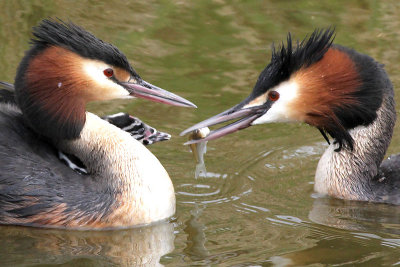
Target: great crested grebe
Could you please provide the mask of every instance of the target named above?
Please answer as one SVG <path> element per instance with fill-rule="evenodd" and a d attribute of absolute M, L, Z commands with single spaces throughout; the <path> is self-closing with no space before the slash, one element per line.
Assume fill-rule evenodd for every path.
<path fill-rule="evenodd" d="M 52 20 L 43 20 L 33 31 L 32 45 L 21 62 L 15 78 L 15 97 L 17 105 L 5 100 L 0 105 L 0 224 L 8 224 L 85 229 L 123 227 L 146 224 L 165 219 L 173 215 L 175 211 L 175 197 L 172 183 L 167 173 L 155 156 L 129 134 L 95 115 L 85 111 L 86 102 L 136 96 L 159 102 L 180 106 L 195 107 L 192 103 L 176 95 L 143 81 L 130 65 L 126 57 L 115 47 L 98 39 L 90 33 L 73 24 Z M 79 157 L 91 175 L 81 176 L 59 161 L 57 156 L 57 150 Z"/>
<path fill-rule="evenodd" d="M 316 192 L 338 198 L 354 200 L 400 204 L 400 156 L 391 156 L 388 160 L 382 161 L 391 140 L 396 117 L 393 87 L 382 65 L 370 57 L 345 47 L 333 44 L 333 29 L 315 31 L 294 48 L 289 33 L 286 48 L 283 44 L 278 50 L 273 49 L 271 61 L 261 73 L 251 94 L 241 103 L 184 131 L 182 135 L 197 129 L 237 119 L 235 122 L 213 131 L 205 139 L 189 141 L 187 144 L 211 140 L 253 125 L 266 123 L 299 121 L 317 127 L 329 145 L 320 160 L 316 171 L 314 188 Z M 332 137 L 335 142 L 329 143 L 328 135 Z"/>

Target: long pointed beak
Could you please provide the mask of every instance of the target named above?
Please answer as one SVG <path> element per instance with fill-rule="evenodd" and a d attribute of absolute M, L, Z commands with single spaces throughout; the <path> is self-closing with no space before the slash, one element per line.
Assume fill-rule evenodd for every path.
<path fill-rule="evenodd" d="M 163 89 L 153 85 L 145 81 L 142 80 L 138 83 L 133 83 L 127 82 L 121 83 L 128 91 L 131 95 L 137 97 L 142 98 L 161 103 L 177 106 L 188 107 L 192 107 L 197 108 L 197 106 L 191 102 L 177 95 L 167 91 Z"/>
<path fill-rule="evenodd" d="M 223 112 L 199 123 L 183 131 L 180 135 L 184 135 L 197 129 L 214 125 L 232 120 L 239 119 L 232 123 L 215 130 L 211 131 L 209 135 L 203 139 L 195 140 L 190 140 L 184 144 L 187 145 L 219 138 L 223 136 L 237 131 L 249 127 L 254 120 L 266 113 L 269 108 L 267 105 L 256 106 L 247 108 L 241 108 L 244 104 L 240 104 Z"/>

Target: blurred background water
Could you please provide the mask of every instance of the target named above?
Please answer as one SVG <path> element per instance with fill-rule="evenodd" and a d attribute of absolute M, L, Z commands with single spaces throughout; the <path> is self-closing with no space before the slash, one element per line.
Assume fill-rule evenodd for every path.
<path fill-rule="evenodd" d="M 12 82 L 19 62 L 27 49 L 32 27 L 44 18 L 55 17 L 71 21 L 86 28 L 98 37 L 119 47 L 127 56 L 137 71 L 145 80 L 185 97 L 198 105 L 198 110 L 167 106 L 142 100 L 93 103 L 87 108 L 100 115 L 126 111 L 162 131 L 169 132 L 174 137 L 169 141 L 148 147 L 160 160 L 171 176 L 176 190 L 177 212 L 169 222 L 142 228 L 113 231 L 66 231 L 4 226 L 0 227 L 0 262 L 2 266 L 37 266 L 57 264 L 64 266 L 159 265 L 176 266 L 198 265 L 243 266 L 298 266 L 349 265 L 375 266 L 400 264 L 400 207 L 395 206 L 320 198 L 313 194 L 313 183 L 316 164 L 327 144 L 316 129 L 302 124 L 273 124 L 254 127 L 209 143 L 206 157 L 207 175 L 194 179 L 195 163 L 189 149 L 181 145 L 187 140 L 178 133 L 193 124 L 233 106 L 248 95 L 260 72 L 269 61 L 273 41 L 277 44 L 285 40 L 289 30 L 297 39 L 302 39 L 316 28 L 335 26 L 337 34 L 335 42 L 368 54 L 384 64 L 396 88 L 400 85 L 399 61 L 400 2 L 395 0 L 321 1 L 232 1 L 220 0 L 186 1 L 175 0 L 169 1 L 16 1 L 0 1 L 0 80 Z M 388 155 L 400 151 L 400 133 L 397 125 Z"/>

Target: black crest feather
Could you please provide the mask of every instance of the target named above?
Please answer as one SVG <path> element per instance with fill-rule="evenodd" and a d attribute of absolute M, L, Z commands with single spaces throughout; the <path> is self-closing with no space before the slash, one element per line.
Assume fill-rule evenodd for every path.
<path fill-rule="evenodd" d="M 39 25 L 33 28 L 33 33 L 34 37 L 31 41 L 32 44 L 43 49 L 51 45 L 63 47 L 84 57 L 88 58 L 101 60 L 111 65 L 122 68 L 133 74 L 135 73 L 124 54 L 116 47 L 99 39 L 89 32 L 71 22 L 65 22 L 61 20 L 48 19 L 44 19 Z"/>
<path fill-rule="evenodd" d="M 307 67 L 314 63 L 319 61 L 331 46 L 334 39 L 334 30 L 330 28 L 323 30 L 316 29 L 310 36 L 303 39 L 300 43 L 297 40 L 296 48 L 293 48 L 292 38 L 290 33 L 288 33 L 287 42 L 287 46 L 282 45 L 276 49 L 273 45 L 272 50 L 271 64 L 280 69 L 281 73 L 286 76 L 281 77 L 283 80 L 288 79 L 291 74 L 303 67 Z"/>
<path fill-rule="evenodd" d="M 253 98 L 265 92 L 270 88 L 275 86 L 284 81 L 289 79 L 292 74 L 303 67 L 307 67 L 320 60 L 331 46 L 334 39 L 334 29 L 328 28 L 329 29 L 321 30 L 317 29 L 308 37 L 304 38 L 301 42 L 297 41 L 296 47 L 294 48 L 291 34 L 288 33 L 286 46 L 282 43 L 277 49 L 273 44 L 272 51 L 271 61 L 261 73 L 250 97 Z"/>

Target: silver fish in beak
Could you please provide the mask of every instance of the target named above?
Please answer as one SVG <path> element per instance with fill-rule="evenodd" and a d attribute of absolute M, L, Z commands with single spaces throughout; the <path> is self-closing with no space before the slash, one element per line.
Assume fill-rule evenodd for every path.
<path fill-rule="evenodd" d="M 207 171 L 205 166 L 204 155 L 207 151 L 207 142 L 209 141 L 202 141 L 209 135 L 210 131 L 208 127 L 203 127 L 205 128 L 197 129 L 192 132 L 188 135 L 189 140 L 195 140 L 199 141 L 199 142 L 191 144 L 189 146 L 192 151 L 194 158 L 196 162 L 195 178 L 198 178 L 200 176 L 205 176 Z"/>

